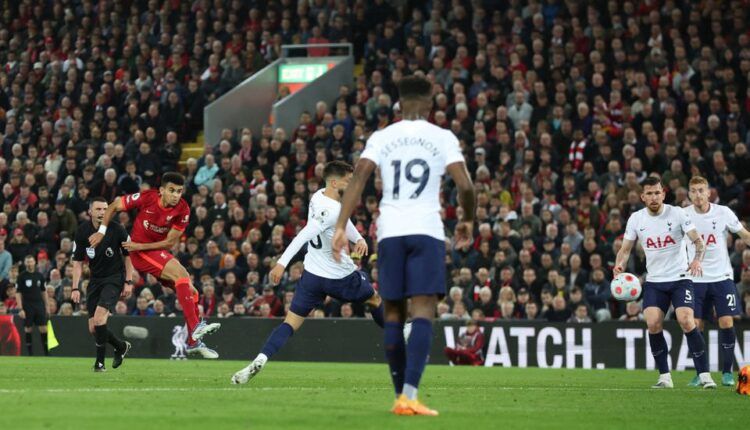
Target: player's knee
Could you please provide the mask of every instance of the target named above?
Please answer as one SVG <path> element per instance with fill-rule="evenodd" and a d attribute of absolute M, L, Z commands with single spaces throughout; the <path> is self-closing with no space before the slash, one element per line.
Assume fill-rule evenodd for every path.
<path fill-rule="evenodd" d="M 373 307 L 378 307 L 382 304 L 382 299 L 376 291 L 371 298 L 367 300 L 367 304 Z"/>
<path fill-rule="evenodd" d="M 663 322 L 659 319 L 656 318 L 650 319 L 647 318 L 646 322 L 647 324 L 648 331 L 653 334 L 661 332 L 663 329 Z"/>
<path fill-rule="evenodd" d="M 734 328 L 734 321 L 733 317 L 729 316 L 719 317 L 719 327 L 722 329 Z"/>
<path fill-rule="evenodd" d="M 692 316 L 683 314 L 678 316 L 678 322 L 684 332 L 688 332 L 693 330 L 696 326 L 695 320 Z"/>
<path fill-rule="evenodd" d="M 176 260 L 172 258 L 167 264 L 164 268 L 161 274 L 161 278 L 171 281 L 177 281 L 178 279 L 187 278 L 190 276 L 186 268 Z"/>

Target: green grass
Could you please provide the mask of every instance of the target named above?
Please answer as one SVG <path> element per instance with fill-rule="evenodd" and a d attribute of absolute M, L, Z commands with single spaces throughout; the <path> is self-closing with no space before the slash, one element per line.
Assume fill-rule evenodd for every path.
<path fill-rule="evenodd" d="M 722 387 L 715 391 L 704 391 L 685 387 L 694 373 L 680 372 L 674 374 L 676 389 L 660 391 L 647 388 L 656 380 L 656 372 L 615 370 L 568 370 L 430 366 L 423 380 L 421 397 L 429 406 L 440 410 L 440 417 L 397 417 L 387 413 L 392 403 L 390 379 L 385 365 L 270 362 L 261 374 L 247 385 L 233 386 L 228 383 L 231 375 L 246 363 L 231 361 L 180 361 L 128 359 L 121 368 L 97 375 L 91 371 L 92 359 L 0 357 L 0 429 L 125 429 L 130 430 L 165 429 L 339 429 L 454 429 L 459 430 L 557 428 L 566 429 L 657 428 L 696 429 L 745 427 L 750 397 L 736 395 L 733 389 Z"/>

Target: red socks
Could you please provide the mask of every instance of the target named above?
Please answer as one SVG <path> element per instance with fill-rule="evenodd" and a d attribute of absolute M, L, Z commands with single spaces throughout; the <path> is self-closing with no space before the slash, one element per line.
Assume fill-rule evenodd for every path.
<path fill-rule="evenodd" d="M 184 318 L 188 328 L 188 337 L 187 342 L 191 347 L 195 342 L 192 338 L 192 334 L 199 321 L 197 309 L 197 296 L 194 296 L 191 291 L 189 278 L 179 278 L 175 283 L 176 296 L 183 309 Z"/>

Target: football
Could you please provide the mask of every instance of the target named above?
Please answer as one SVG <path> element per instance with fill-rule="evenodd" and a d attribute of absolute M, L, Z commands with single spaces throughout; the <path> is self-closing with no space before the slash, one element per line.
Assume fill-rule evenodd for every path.
<path fill-rule="evenodd" d="M 620 301 L 631 301 L 635 300 L 640 296 L 642 289 L 640 281 L 638 277 L 629 273 L 622 273 L 617 276 L 614 279 L 611 283 L 611 293 L 614 298 Z"/>

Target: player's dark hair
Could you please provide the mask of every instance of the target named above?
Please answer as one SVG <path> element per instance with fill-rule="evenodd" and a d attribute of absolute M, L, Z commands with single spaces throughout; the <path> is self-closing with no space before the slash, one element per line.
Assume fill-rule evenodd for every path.
<path fill-rule="evenodd" d="M 649 177 L 645 178 L 641 184 L 641 187 L 644 188 L 647 186 L 651 186 L 662 185 L 661 180 L 660 178 L 653 176 L 647 176 Z"/>
<path fill-rule="evenodd" d="M 343 177 L 349 173 L 353 173 L 354 169 L 351 165 L 347 163 L 342 161 L 336 160 L 326 164 L 323 173 L 323 177 L 326 181 L 330 176 Z"/>
<path fill-rule="evenodd" d="M 397 84 L 400 100 L 424 98 L 430 98 L 432 95 L 432 84 L 425 78 L 417 76 L 408 76 L 401 79 Z"/>
<path fill-rule="evenodd" d="M 108 204 L 107 200 L 103 197 L 99 196 L 95 196 L 97 197 L 92 198 L 89 203 L 89 206 L 92 207 L 94 203 L 98 202 L 102 202 L 103 203 Z"/>
<path fill-rule="evenodd" d="M 161 186 L 165 186 L 169 183 L 180 186 L 184 186 L 185 182 L 185 178 L 182 174 L 175 172 L 167 172 L 162 175 L 161 182 Z"/>

